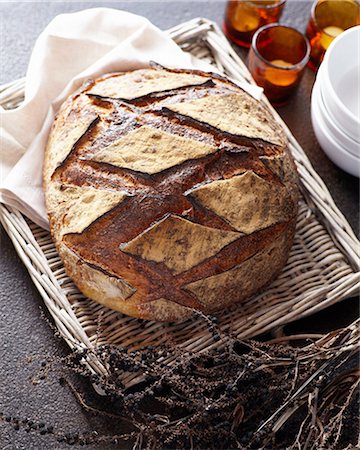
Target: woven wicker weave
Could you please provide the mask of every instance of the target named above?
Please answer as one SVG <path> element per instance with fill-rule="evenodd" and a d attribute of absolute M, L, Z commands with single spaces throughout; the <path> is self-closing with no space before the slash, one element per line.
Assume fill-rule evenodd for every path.
<path fill-rule="evenodd" d="M 284 126 L 288 136 L 291 150 L 296 162 L 302 185 L 302 195 L 295 239 L 288 263 L 279 277 L 264 293 L 233 307 L 219 316 L 220 326 L 228 329 L 241 338 L 249 338 L 313 313 L 355 294 L 360 288 L 359 255 L 359 243 L 347 222 L 334 203 L 326 187 L 312 167 L 305 153 L 270 104 L 263 99 L 278 121 Z M 48 231 L 42 229 L 27 219 L 18 210 L 0 204 L 0 218 L 17 251 L 27 268 L 61 334 L 71 348 L 85 347 L 92 348 L 108 342 L 133 349 L 165 342 L 180 345 L 189 351 L 197 352 L 222 344 L 214 341 L 207 328 L 206 322 L 201 317 L 176 324 L 149 322 L 134 319 L 108 309 L 84 297 L 67 276 Z M 214 23 L 204 19 L 195 19 L 167 31 L 177 44 L 197 57 L 208 61 L 232 79 L 254 83 L 247 69 Z M 4 108 L 12 108 L 19 104 L 23 97 L 24 80 L 18 80 L 1 88 L 0 103 Z M 94 354 L 90 354 L 87 364 L 96 372 L 103 374 L 106 370 Z M 140 375 L 124 374 L 125 385 L 134 384 L 140 379 Z"/>

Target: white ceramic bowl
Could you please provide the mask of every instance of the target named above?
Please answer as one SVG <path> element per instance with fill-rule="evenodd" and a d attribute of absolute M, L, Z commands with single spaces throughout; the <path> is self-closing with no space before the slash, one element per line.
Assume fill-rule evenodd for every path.
<path fill-rule="evenodd" d="M 360 143 L 360 61 L 359 57 L 360 51 L 360 25 L 349 29 L 339 35 L 331 44 L 327 50 L 317 78 L 320 84 L 324 103 L 328 111 L 332 114 L 344 133 L 349 135 L 354 140 Z"/>
<path fill-rule="evenodd" d="M 328 129 L 324 120 L 321 106 L 319 106 L 319 91 L 317 81 L 314 86 L 311 104 L 311 116 L 313 128 L 318 141 L 324 151 L 335 164 L 350 174 L 355 176 L 360 177 L 360 157 L 358 157 L 349 152 L 340 145 Z"/>
<path fill-rule="evenodd" d="M 312 101 L 315 101 L 317 104 L 319 109 L 319 113 L 322 119 L 327 130 L 334 140 L 345 150 L 360 158 L 360 144 L 354 140 L 342 130 L 340 126 L 336 121 L 332 114 L 328 111 L 324 102 L 322 93 L 321 86 L 318 81 L 313 85 L 312 97 Z"/>

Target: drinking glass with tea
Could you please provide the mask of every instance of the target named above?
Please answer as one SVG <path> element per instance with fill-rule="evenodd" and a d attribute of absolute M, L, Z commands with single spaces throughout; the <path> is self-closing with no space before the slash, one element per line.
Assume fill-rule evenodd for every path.
<path fill-rule="evenodd" d="M 263 27 L 257 31 L 253 37 L 251 48 L 249 54 L 249 69 L 253 77 L 258 85 L 264 87 L 264 93 L 273 104 L 278 105 L 284 104 L 294 92 L 298 86 L 302 77 L 305 67 L 308 62 L 310 53 L 310 45 L 306 38 L 298 31 L 294 28 L 277 24 L 271 24 Z"/>
<path fill-rule="evenodd" d="M 315 71 L 322 61 L 326 50 L 334 39 L 345 30 L 349 28 L 360 24 L 360 6 L 358 2 L 354 0 L 317 0 L 313 5 L 306 32 L 308 38 L 311 46 L 311 52 L 309 66 Z"/>
<path fill-rule="evenodd" d="M 267 24 L 278 22 L 282 13 L 286 0 L 256 0 L 252 1 L 242 0 L 231 0 L 227 2 L 223 24 L 223 29 L 228 38 L 232 41 L 241 46 L 248 48 L 250 47 L 252 38 L 254 34 L 258 29 Z"/>

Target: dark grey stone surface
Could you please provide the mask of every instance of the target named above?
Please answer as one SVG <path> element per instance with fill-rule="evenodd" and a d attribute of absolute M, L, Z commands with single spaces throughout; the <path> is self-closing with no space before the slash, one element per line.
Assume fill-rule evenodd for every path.
<path fill-rule="evenodd" d="M 55 336 L 49 326 L 41 317 L 42 301 L 4 230 L 1 227 L 0 238 L 0 411 L 7 415 L 26 417 L 54 425 L 55 429 L 67 431 L 82 430 L 96 430 L 100 433 L 118 431 L 120 425 L 115 421 L 111 422 L 95 417 L 84 411 L 68 388 L 59 384 L 57 372 L 36 386 L 30 380 L 36 373 L 42 360 L 55 356 L 62 357 L 67 354 L 67 346 Z M 220 23 L 225 5 L 223 1 L 172 2 L 166 1 L 148 2 L 18 2 L 0 3 L 0 84 L 24 76 L 32 47 L 38 34 L 55 15 L 90 7 L 104 6 L 122 9 L 146 16 L 156 25 L 164 29 L 198 16 L 207 17 Z M 319 147 L 314 136 L 310 121 L 309 101 L 314 75 L 308 68 L 299 91 L 288 105 L 278 109 L 304 148 L 318 172 L 326 183 L 336 202 L 358 234 L 359 214 L 358 180 L 344 173 L 330 162 Z M 348 323 L 357 315 L 358 299 L 350 299 L 311 318 L 294 323 L 287 327 L 290 332 L 323 331 L 339 327 Z M 42 436 L 37 433 L 27 433 L 23 430 L 15 431 L 7 423 L 0 420 L 0 450 L 22 449 L 31 450 L 64 449 L 68 447 L 58 443 L 48 436 Z M 295 1 L 288 4 L 282 21 L 289 23 L 301 30 L 305 29 L 311 3 Z M 102 450 L 116 447 L 112 445 L 90 446 Z"/>

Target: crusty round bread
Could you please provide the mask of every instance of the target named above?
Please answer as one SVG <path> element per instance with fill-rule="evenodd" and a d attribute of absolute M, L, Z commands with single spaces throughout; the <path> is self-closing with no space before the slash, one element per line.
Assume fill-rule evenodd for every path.
<path fill-rule="evenodd" d="M 297 211 L 297 176 L 284 133 L 268 111 L 257 101 L 230 81 L 211 73 L 155 67 L 124 73 L 112 74 L 88 83 L 64 103 L 53 125 L 46 150 L 44 170 L 44 187 L 52 235 L 68 274 L 85 295 L 108 307 L 139 318 L 172 321 L 186 318 L 194 314 L 194 309 L 209 313 L 221 310 L 254 294 L 275 278 L 286 262 L 293 240 Z"/>

